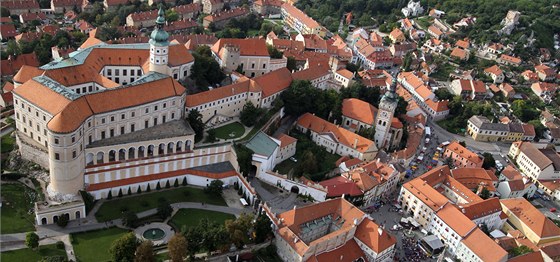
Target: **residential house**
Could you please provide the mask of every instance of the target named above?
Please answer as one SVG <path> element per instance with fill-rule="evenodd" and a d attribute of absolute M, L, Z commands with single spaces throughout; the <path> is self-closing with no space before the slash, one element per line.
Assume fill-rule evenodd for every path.
<path fill-rule="evenodd" d="M 470 55 L 469 51 L 458 47 L 455 47 L 452 51 L 450 55 L 451 58 L 455 58 L 459 60 L 464 61 L 469 60 L 470 56 Z"/>
<path fill-rule="evenodd" d="M 424 12 L 424 8 L 421 5 L 420 1 L 416 2 L 412 0 L 410 0 L 406 7 L 403 7 L 401 10 L 405 17 L 411 17 L 418 16 Z"/>
<path fill-rule="evenodd" d="M 176 12 L 180 17 L 180 19 L 193 19 L 197 17 L 198 15 L 202 10 L 202 5 L 199 3 L 190 3 L 192 4 L 180 5 L 176 6 L 171 9 L 172 10 Z"/>
<path fill-rule="evenodd" d="M 285 23 L 289 26 L 297 31 L 302 34 L 317 34 L 323 38 L 326 34 L 324 28 L 316 21 L 294 6 L 288 3 L 284 3 L 281 8 L 282 17 Z"/>
<path fill-rule="evenodd" d="M 339 86 L 346 88 L 350 86 L 353 82 L 354 73 L 346 69 L 341 69 L 334 72 L 334 80 L 339 83 Z"/>
<path fill-rule="evenodd" d="M 406 39 L 406 38 L 403 32 L 399 29 L 398 28 L 394 28 L 390 33 L 389 36 L 390 40 L 394 43 L 401 43 L 405 41 Z"/>
<path fill-rule="evenodd" d="M 310 81 L 313 87 L 323 90 L 326 90 L 332 88 L 336 88 L 332 85 L 333 75 L 328 65 L 320 65 L 297 71 L 292 74 L 294 80 L 299 80 Z"/>
<path fill-rule="evenodd" d="M 112 12 L 116 11 L 120 4 L 121 5 L 125 5 L 131 1 L 129 0 L 103 0 L 103 4 L 106 12 Z"/>
<path fill-rule="evenodd" d="M 280 147 L 277 155 L 276 158 L 275 164 L 278 164 L 294 156 L 296 152 L 297 140 L 297 139 L 285 134 L 281 134 L 278 136 L 276 136 L 276 139 L 280 141 Z"/>
<path fill-rule="evenodd" d="M 540 211 L 524 198 L 515 198 L 513 199 L 504 199 L 500 200 L 504 212 L 507 216 L 508 222 L 518 230 L 535 245 L 542 245 L 560 240 L 560 228 Z"/>
<path fill-rule="evenodd" d="M 428 27 L 428 33 L 433 37 L 438 40 L 442 39 L 445 35 L 440 29 L 433 25 L 432 25 Z"/>
<path fill-rule="evenodd" d="M 366 161 L 373 160 L 378 151 L 376 146 L 373 141 L 340 127 L 309 113 L 306 113 L 297 120 L 296 129 L 303 133 L 310 131 L 312 140 L 317 144 L 325 147 L 328 152 L 335 153 L 343 156 L 347 155 Z"/>
<path fill-rule="evenodd" d="M 224 9 L 224 3 L 226 3 L 222 0 L 202 0 L 201 2 L 203 7 L 202 8 L 202 12 L 206 14 L 213 14 L 220 11 Z"/>
<path fill-rule="evenodd" d="M 46 14 L 40 12 L 38 13 L 23 13 L 19 15 L 19 21 L 23 24 L 33 21 L 37 20 L 44 24 L 49 22 L 48 21 Z"/>
<path fill-rule="evenodd" d="M 244 8 L 240 7 L 236 8 L 230 10 L 218 11 L 210 15 L 205 16 L 203 20 L 203 24 L 204 28 L 209 28 L 211 24 L 216 28 L 219 29 L 223 28 L 227 23 L 229 21 L 234 18 L 238 19 L 247 16 L 250 12 Z"/>
<path fill-rule="evenodd" d="M 455 95 L 460 95 L 463 99 L 478 100 L 484 99 L 487 97 L 487 93 L 486 86 L 483 81 L 475 80 L 456 79 L 451 82 L 451 92 Z"/>
<path fill-rule="evenodd" d="M 2 24 L 2 26 L 0 28 L 0 40 L 5 41 L 9 40 L 7 39 L 12 39 L 16 36 L 18 35 L 18 31 L 16 29 L 14 24 Z"/>
<path fill-rule="evenodd" d="M 126 18 L 126 25 L 132 27 L 153 27 L 155 24 L 156 19 L 158 16 L 158 9 L 153 9 L 155 10 L 139 12 L 129 14 Z"/>
<path fill-rule="evenodd" d="M 478 168 L 482 167 L 483 162 L 484 158 L 480 156 L 461 145 L 456 141 L 452 141 L 449 145 L 445 147 L 445 150 L 443 156 L 451 159 L 455 167 L 468 167 L 473 168 L 478 167 Z"/>
<path fill-rule="evenodd" d="M 553 100 L 555 96 L 559 86 L 553 83 L 543 82 L 536 82 L 531 85 L 531 89 L 534 93 L 536 95 L 542 100 L 547 103 L 548 103 Z"/>
<path fill-rule="evenodd" d="M 484 74 L 492 78 L 493 82 L 494 83 L 498 84 L 503 82 L 504 80 L 504 74 L 502 70 L 496 65 L 495 65 L 488 68 L 484 69 Z"/>
<path fill-rule="evenodd" d="M 252 77 L 265 74 L 273 70 L 271 66 L 271 59 L 264 39 L 251 38 L 245 39 L 235 39 L 221 38 L 211 48 L 213 56 L 223 69 L 224 68 L 227 72 L 231 72 L 240 68 L 244 72 L 246 76 Z"/>
<path fill-rule="evenodd" d="M 11 15 L 20 15 L 24 13 L 36 13 L 41 12 L 40 7 L 38 1 L 32 0 L 8 0 L 6 1 L 2 1 L 2 7 L 3 7 L 9 10 Z"/>
<path fill-rule="evenodd" d="M 83 0 L 51 0 L 50 5 L 51 10 L 56 14 L 63 14 L 70 10 L 78 9 L 80 12 L 81 10 Z"/>
<path fill-rule="evenodd" d="M 548 147 L 538 147 L 529 142 L 514 142 L 511 146 L 508 155 L 517 165 L 520 171 L 534 181 L 535 180 L 545 180 L 560 179 L 560 155 L 552 148 Z"/>
<path fill-rule="evenodd" d="M 520 66 L 522 62 L 523 61 L 519 58 L 503 54 L 497 59 L 497 62 L 501 64 L 506 65 Z"/>
<path fill-rule="evenodd" d="M 555 78 L 556 80 L 557 73 L 556 75 L 555 69 L 549 67 L 546 65 L 543 64 L 535 66 L 535 74 L 536 72 L 541 82 L 542 81 L 547 82 L 554 81 Z"/>
<path fill-rule="evenodd" d="M 265 16 L 272 15 L 276 15 L 281 13 L 281 9 L 282 5 L 284 2 L 280 0 L 258 0 L 253 3 L 253 9 L 259 14 Z"/>

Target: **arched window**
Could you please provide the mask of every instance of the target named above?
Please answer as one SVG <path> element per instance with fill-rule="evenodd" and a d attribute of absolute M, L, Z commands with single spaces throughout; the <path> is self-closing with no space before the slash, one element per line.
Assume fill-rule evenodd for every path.
<path fill-rule="evenodd" d="M 180 152 L 182 151 L 183 143 L 182 141 L 178 141 L 176 145 L 176 152 Z"/>
<path fill-rule="evenodd" d="M 143 158 L 145 155 L 145 148 L 144 146 L 140 146 L 138 149 L 138 158 Z"/>
<path fill-rule="evenodd" d="M 48 224 L 47 223 L 47 218 L 43 217 L 41 220 L 41 224 L 44 225 Z"/>
<path fill-rule="evenodd" d="M 173 153 L 174 149 L 174 144 L 175 143 L 172 142 L 168 143 L 167 153 L 169 154 Z"/>
<path fill-rule="evenodd" d="M 58 216 L 56 215 L 54 216 L 53 217 L 53 223 L 57 223 L 58 221 Z"/>
<path fill-rule="evenodd" d="M 116 152 L 115 150 L 111 150 L 109 153 L 109 162 L 117 161 L 116 160 Z"/>
<path fill-rule="evenodd" d="M 191 151 L 191 142 L 192 141 L 188 140 L 186 142 L 185 150 L 187 151 Z"/>
<path fill-rule="evenodd" d="M 97 159 L 96 163 L 99 164 L 103 164 L 104 162 L 104 153 L 102 152 L 98 152 L 97 155 Z"/>
<path fill-rule="evenodd" d="M 94 157 L 93 153 L 88 153 L 86 156 L 86 165 L 93 165 L 94 163 Z"/>
<path fill-rule="evenodd" d="M 158 150 L 158 155 L 162 155 L 165 154 L 165 144 L 161 143 L 160 145 L 159 143 Z"/>
<path fill-rule="evenodd" d="M 78 219 L 80 218 L 80 211 L 76 211 L 75 214 L 75 218 Z"/>
<path fill-rule="evenodd" d="M 120 149 L 119 152 L 119 161 L 125 161 L 126 159 L 126 150 L 124 149 Z"/>
<path fill-rule="evenodd" d="M 128 159 L 134 159 L 135 157 L 135 149 L 136 148 L 132 147 L 128 149 Z"/>
<path fill-rule="evenodd" d="M 148 147 L 148 151 L 147 156 L 149 157 L 153 156 L 154 152 L 154 147 L 153 145 L 149 145 Z"/>

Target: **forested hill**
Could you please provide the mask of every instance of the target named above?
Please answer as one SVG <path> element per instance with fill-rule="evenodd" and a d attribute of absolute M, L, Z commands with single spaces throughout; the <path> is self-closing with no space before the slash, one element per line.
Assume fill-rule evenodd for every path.
<path fill-rule="evenodd" d="M 553 33 L 560 33 L 560 0 L 422 0 L 422 5 L 427 12 L 432 7 L 446 12 L 446 19 L 448 23 L 453 23 L 468 15 L 478 17 L 475 25 L 464 32 L 460 32 L 458 37 L 466 36 L 478 42 L 499 41 L 499 37 L 495 32 L 501 27 L 500 23 L 510 9 L 522 12 L 520 23 L 509 39 L 511 41 L 517 41 L 523 34 L 530 35 L 532 29 L 537 40 L 534 46 L 552 48 L 553 44 Z M 403 16 L 399 10 L 407 4 L 409 0 L 299 0 L 296 6 L 331 30 L 335 31 L 343 14 L 351 11 L 354 17 L 353 24 L 359 26 L 388 23 L 392 25 Z"/>

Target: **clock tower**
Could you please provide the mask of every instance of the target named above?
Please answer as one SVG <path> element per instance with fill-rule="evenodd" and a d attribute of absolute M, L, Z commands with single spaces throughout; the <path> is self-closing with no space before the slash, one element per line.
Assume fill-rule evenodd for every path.
<path fill-rule="evenodd" d="M 392 121 L 398 102 L 398 96 L 396 92 L 397 74 L 392 76 L 392 82 L 388 91 L 382 96 L 379 106 L 378 112 L 376 117 L 375 134 L 374 138 L 376 145 L 379 149 L 385 148 L 386 150 L 390 144 L 388 140 L 390 139 L 390 130 Z"/>

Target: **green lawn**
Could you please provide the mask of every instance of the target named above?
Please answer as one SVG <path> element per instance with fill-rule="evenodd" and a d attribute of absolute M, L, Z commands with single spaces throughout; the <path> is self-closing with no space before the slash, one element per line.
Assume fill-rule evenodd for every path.
<path fill-rule="evenodd" d="M 1 153 L 6 153 L 12 151 L 14 147 L 15 141 L 16 140 L 9 135 L 11 134 L 8 134 L 1 137 Z"/>
<path fill-rule="evenodd" d="M 115 227 L 113 228 L 83 233 L 72 234 L 74 252 L 78 260 L 82 262 L 93 262 L 110 261 L 111 257 L 109 249 L 113 241 L 129 231 Z"/>
<path fill-rule="evenodd" d="M 0 219 L 1 231 L 0 229 L 1 234 L 19 233 L 31 231 L 35 231 L 34 224 L 34 215 L 28 211 L 32 209 L 37 195 L 35 192 L 21 184 L 3 184 L 1 188 L 2 204 Z"/>
<path fill-rule="evenodd" d="M 196 226 L 202 218 L 207 218 L 210 220 L 223 225 L 226 220 L 231 219 L 235 219 L 235 216 L 230 214 L 220 212 L 212 211 L 197 209 L 181 209 L 171 218 L 170 224 L 178 227 L 177 230 L 180 230 L 184 224 L 187 228 Z"/>
<path fill-rule="evenodd" d="M 0 261 L 18 261 L 22 262 L 27 261 L 39 261 L 41 258 L 51 256 L 62 256 L 66 258 L 66 253 L 64 249 L 57 249 L 55 244 L 39 246 L 38 250 L 35 250 L 27 248 L 23 249 L 8 251 L 0 253 Z"/>
<path fill-rule="evenodd" d="M 459 127 L 458 128 L 457 123 L 455 118 L 448 118 L 438 121 L 437 123 L 439 126 L 452 133 L 462 135 L 465 133 L 460 130 L 464 127 Z"/>
<path fill-rule="evenodd" d="M 238 122 L 234 122 L 214 129 L 216 133 L 216 138 L 225 139 L 234 139 L 240 137 L 244 134 L 245 130 L 244 126 L 240 123 Z"/>
<path fill-rule="evenodd" d="M 164 252 L 166 253 L 161 253 L 155 254 L 155 261 L 160 262 L 161 262 L 165 261 L 169 259 L 168 256 L 168 252 Z"/>
<path fill-rule="evenodd" d="M 287 159 L 282 162 L 276 165 L 273 170 L 278 172 L 278 173 L 286 175 L 287 174 L 294 168 L 297 166 L 297 163 L 291 160 L 291 159 Z"/>
<path fill-rule="evenodd" d="M 438 70 L 429 76 L 440 81 L 446 81 L 448 80 L 451 73 L 453 73 L 456 68 L 452 65 L 448 63 L 445 63 L 443 64 L 436 69 Z"/>
<path fill-rule="evenodd" d="M 111 220 L 121 218 L 121 213 L 126 210 L 136 212 L 136 213 L 155 208 L 157 208 L 159 199 L 163 198 L 170 203 L 185 202 L 202 202 L 210 204 L 226 206 L 226 202 L 222 197 L 218 197 L 204 193 L 202 189 L 189 187 L 183 187 L 174 189 L 157 191 L 153 188 L 151 193 L 144 193 L 130 197 L 117 198 L 104 202 L 95 215 L 98 221 L 102 222 Z"/>

